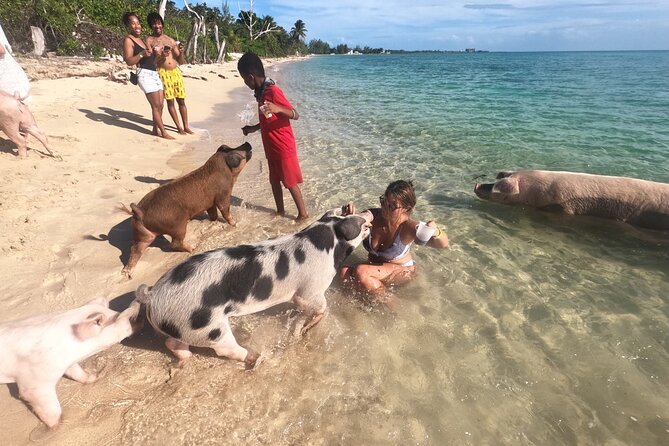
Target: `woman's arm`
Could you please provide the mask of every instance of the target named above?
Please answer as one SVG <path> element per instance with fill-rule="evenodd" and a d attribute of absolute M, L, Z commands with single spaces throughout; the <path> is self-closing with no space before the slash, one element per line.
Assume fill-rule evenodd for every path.
<path fill-rule="evenodd" d="M 447 247 L 449 243 L 448 237 L 445 231 L 438 227 L 435 221 L 431 220 L 424 224 L 428 227 L 433 229 L 434 233 L 430 236 L 428 234 L 429 239 L 421 238 L 417 235 L 417 229 L 421 223 L 420 222 L 410 219 L 405 222 L 405 225 L 409 228 L 409 232 L 411 236 L 411 241 L 417 244 L 431 247 L 432 248 L 442 249 Z"/>
<path fill-rule="evenodd" d="M 431 220 L 432 221 L 428 221 L 427 225 L 433 227 L 437 228 L 437 230 L 427 243 L 426 245 L 433 248 L 442 249 L 448 247 L 449 243 L 449 239 L 444 229 L 443 231 L 435 222 Z"/>
<path fill-rule="evenodd" d="M 130 37 L 126 36 L 123 46 L 123 58 L 126 64 L 129 66 L 137 65 L 142 58 L 145 57 L 150 56 L 150 51 L 144 50 L 137 55 L 134 55 L 134 43 Z"/>

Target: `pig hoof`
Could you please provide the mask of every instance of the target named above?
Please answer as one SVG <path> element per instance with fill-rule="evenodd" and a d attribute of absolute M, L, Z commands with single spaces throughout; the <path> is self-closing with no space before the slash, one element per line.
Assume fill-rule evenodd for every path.
<path fill-rule="evenodd" d="M 246 356 L 244 360 L 246 370 L 253 370 L 259 357 L 259 354 L 249 351 Z"/>

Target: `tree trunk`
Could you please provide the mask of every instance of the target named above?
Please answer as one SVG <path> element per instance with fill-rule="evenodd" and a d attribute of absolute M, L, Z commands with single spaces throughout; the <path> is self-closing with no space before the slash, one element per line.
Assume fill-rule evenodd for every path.
<path fill-rule="evenodd" d="M 214 31 L 215 41 L 217 46 L 218 52 L 216 60 L 217 64 L 223 62 L 224 57 L 225 53 L 226 39 L 223 39 L 222 44 L 219 38 L 219 32 L 218 25 L 214 23 Z"/>
<path fill-rule="evenodd" d="M 45 40 L 44 35 L 41 29 L 35 26 L 31 26 L 31 31 L 34 48 L 34 54 L 41 56 L 45 53 Z"/>
<path fill-rule="evenodd" d="M 165 16 L 166 6 L 167 0 L 161 0 L 160 3 L 158 11 L 159 15 L 163 18 L 164 21 Z"/>

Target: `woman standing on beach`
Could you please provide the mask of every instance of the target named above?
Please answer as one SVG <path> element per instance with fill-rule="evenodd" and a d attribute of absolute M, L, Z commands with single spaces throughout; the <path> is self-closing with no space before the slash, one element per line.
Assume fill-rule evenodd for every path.
<path fill-rule="evenodd" d="M 147 46 L 140 36 L 142 29 L 138 16 L 133 12 L 126 12 L 123 16 L 123 22 L 129 33 L 125 38 L 123 44 L 123 56 L 124 60 L 128 66 L 138 65 L 137 72 L 138 85 L 145 94 L 151 106 L 152 111 L 153 127 L 152 134 L 168 139 L 174 139 L 174 137 L 168 135 L 164 127 L 162 116 L 164 101 L 164 96 L 163 85 L 157 71 L 154 54 L 151 48 Z"/>

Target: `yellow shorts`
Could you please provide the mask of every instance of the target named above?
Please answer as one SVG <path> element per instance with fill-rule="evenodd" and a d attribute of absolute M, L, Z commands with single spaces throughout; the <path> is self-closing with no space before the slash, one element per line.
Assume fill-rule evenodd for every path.
<path fill-rule="evenodd" d="M 180 70 L 176 68 L 169 70 L 160 67 L 158 70 L 159 75 L 164 87 L 165 99 L 170 100 L 177 98 L 181 99 L 185 98 L 185 89 L 183 81 L 183 77 Z"/>

